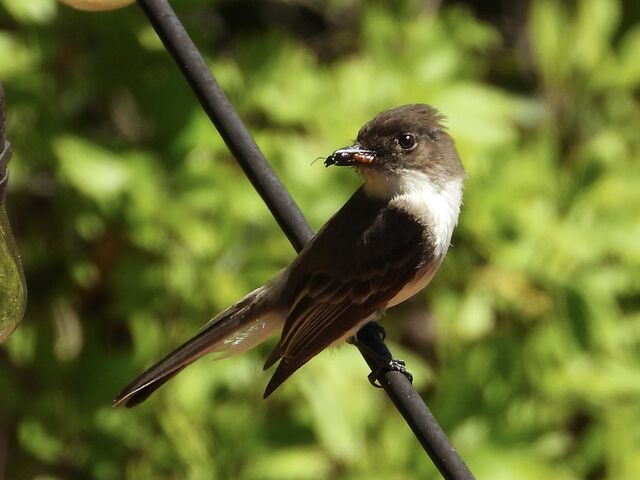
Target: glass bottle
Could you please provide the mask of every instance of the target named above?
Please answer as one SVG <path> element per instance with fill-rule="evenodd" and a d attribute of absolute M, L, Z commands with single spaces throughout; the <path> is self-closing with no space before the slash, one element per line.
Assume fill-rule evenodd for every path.
<path fill-rule="evenodd" d="M 0 203 L 0 343 L 7 339 L 14 330 L 23 317 L 26 303 L 26 288 L 24 274 L 19 256 L 4 205 Z"/>

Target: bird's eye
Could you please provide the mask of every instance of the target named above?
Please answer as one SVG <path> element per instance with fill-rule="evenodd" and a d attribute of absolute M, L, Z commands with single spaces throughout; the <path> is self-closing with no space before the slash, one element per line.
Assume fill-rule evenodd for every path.
<path fill-rule="evenodd" d="M 401 134 L 397 139 L 398 143 L 400 147 L 406 150 L 408 150 L 414 147 L 415 143 L 415 140 L 412 134 Z"/>

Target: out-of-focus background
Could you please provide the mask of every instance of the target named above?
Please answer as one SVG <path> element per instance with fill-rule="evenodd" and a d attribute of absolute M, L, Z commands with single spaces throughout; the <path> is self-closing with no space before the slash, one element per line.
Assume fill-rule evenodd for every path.
<path fill-rule="evenodd" d="M 442 110 L 469 174 L 462 217 L 448 259 L 430 288 L 405 305 L 390 311 L 385 320 L 393 353 L 409 362 L 417 386 L 478 479 L 638 479 L 640 473 L 640 4 L 636 0 L 446 1 L 269 0 L 255 1 L 176 0 L 172 3 L 263 150 L 315 228 L 323 224 L 360 183 L 351 170 L 325 169 L 319 159 L 353 140 L 360 125 L 378 112 L 403 103 L 427 102 Z M 210 316 L 269 278 L 295 254 L 209 122 L 137 6 L 106 13 L 82 13 L 48 0 L 1 0 L 0 5 L 0 78 L 6 90 L 9 136 L 15 148 L 7 207 L 25 266 L 30 299 L 23 324 L 0 349 L 0 479 L 394 479 L 439 478 L 435 470 L 386 396 L 368 385 L 365 364 L 352 346 L 319 355 L 265 402 L 260 398 L 269 376 L 260 367 L 272 344 L 224 362 L 199 361 L 136 410 L 112 410 L 111 399 L 132 377 L 194 333 Z"/>

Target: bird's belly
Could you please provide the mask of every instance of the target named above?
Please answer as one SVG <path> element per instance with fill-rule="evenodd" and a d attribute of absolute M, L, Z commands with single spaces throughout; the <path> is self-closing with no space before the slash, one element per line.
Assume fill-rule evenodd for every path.
<path fill-rule="evenodd" d="M 429 263 L 420 269 L 413 280 L 405 285 L 393 298 L 388 301 L 386 308 L 391 307 L 396 305 L 411 297 L 426 287 L 433 278 L 439 267 L 442 260 L 442 256 L 438 256 Z"/>

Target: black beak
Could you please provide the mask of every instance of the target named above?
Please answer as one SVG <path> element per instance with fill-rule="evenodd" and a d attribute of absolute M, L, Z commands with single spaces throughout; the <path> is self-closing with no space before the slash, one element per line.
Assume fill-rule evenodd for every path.
<path fill-rule="evenodd" d="M 327 167 L 332 165 L 341 166 L 349 166 L 370 165 L 376 163 L 377 159 L 377 154 L 373 151 L 362 149 L 358 144 L 353 146 L 340 149 L 331 154 L 325 161 L 325 166 Z"/>

